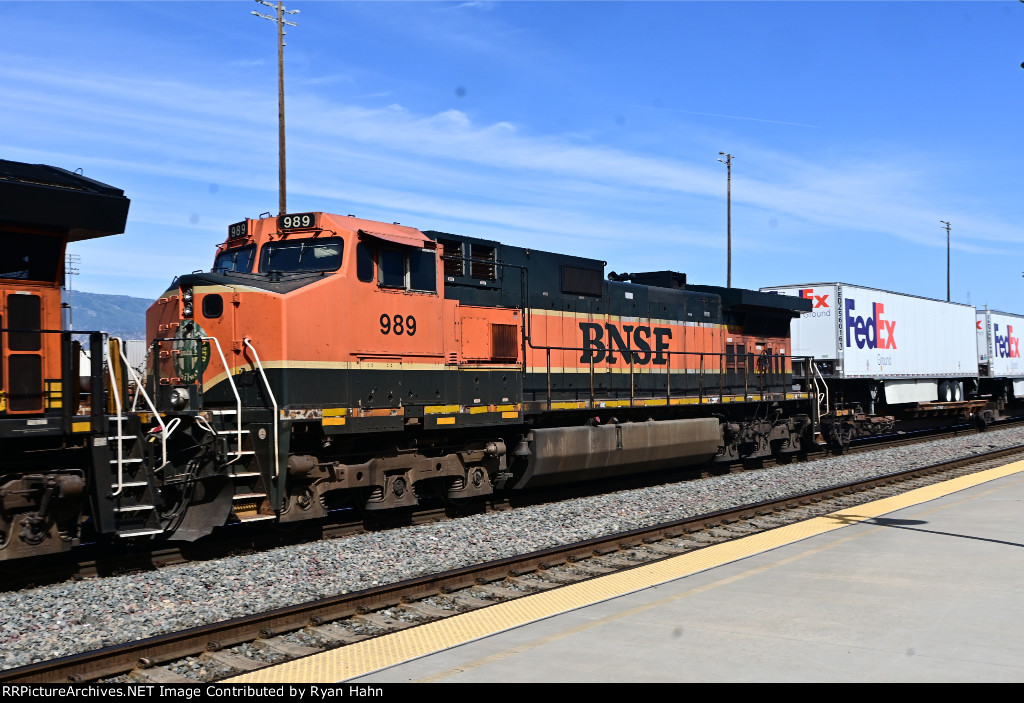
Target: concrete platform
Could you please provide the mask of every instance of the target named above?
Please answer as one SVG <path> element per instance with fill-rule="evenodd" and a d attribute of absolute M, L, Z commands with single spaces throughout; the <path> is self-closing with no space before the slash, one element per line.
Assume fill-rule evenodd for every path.
<path fill-rule="evenodd" d="M 630 571 L 631 579 L 615 575 L 588 582 L 590 590 L 557 589 L 563 594 L 550 609 L 542 594 L 477 612 L 434 631 L 416 628 L 239 677 L 249 682 L 327 682 L 343 680 L 356 684 L 409 682 L 569 682 L 823 681 L 828 682 L 1024 681 L 1024 461 L 931 487 L 723 545 Z"/>

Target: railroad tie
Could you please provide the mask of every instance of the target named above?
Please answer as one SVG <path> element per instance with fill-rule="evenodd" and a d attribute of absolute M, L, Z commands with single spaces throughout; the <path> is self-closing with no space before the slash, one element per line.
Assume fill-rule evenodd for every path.
<path fill-rule="evenodd" d="M 495 604 L 496 601 L 482 599 L 466 594 L 459 594 L 454 596 L 454 600 L 461 605 L 473 608 L 481 608 L 490 606 Z"/>
<path fill-rule="evenodd" d="M 526 592 L 514 589 L 507 588 L 495 583 L 490 583 L 486 584 L 476 584 L 473 589 L 501 598 L 516 598 L 527 594 Z"/>
<path fill-rule="evenodd" d="M 401 606 L 402 609 L 410 611 L 425 617 L 436 618 L 450 617 L 454 611 L 436 607 L 431 605 L 420 602 L 413 602 L 411 603 L 403 603 Z"/>
<path fill-rule="evenodd" d="M 323 625 L 307 627 L 306 632 L 310 633 L 322 640 L 329 646 L 345 645 L 369 638 L 371 636 L 364 634 L 358 634 L 332 623 L 323 624 Z"/>
<path fill-rule="evenodd" d="M 539 572 L 541 577 L 557 584 L 569 584 L 578 582 L 589 578 L 588 575 L 565 572 L 565 571 L 549 571 Z"/>
<path fill-rule="evenodd" d="M 692 551 L 692 548 L 684 547 L 676 547 L 659 543 L 654 543 L 645 545 L 646 548 L 654 552 L 668 556 L 673 556 Z"/>
<path fill-rule="evenodd" d="M 607 564 L 607 565 L 618 568 L 628 568 L 642 564 L 642 562 L 625 559 L 608 555 L 609 556 L 602 556 L 597 559 L 601 566 Z"/>
<path fill-rule="evenodd" d="M 155 667 L 146 669 L 135 669 L 130 674 L 130 678 L 148 683 L 185 684 L 194 684 L 198 681 L 180 675 L 164 667 Z"/>
<path fill-rule="evenodd" d="M 204 652 L 200 657 L 201 660 L 205 660 L 212 661 L 225 667 L 237 671 L 244 672 L 253 671 L 268 666 L 270 662 L 257 661 L 241 656 L 227 652 L 219 651 L 217 652 Z"/>
<path fill-rule="evenodd" d="M 572 565 L 575 569 L 594 575 L 605 575 L 614 572 L 616 569 L 609 567 L 604 567 L 597 564 L 580 562 L 577 562 Z"/>
<path fill-rule="evenodd" d="M 546 580 L 541 576 L 533 578 L 515 577 L 508 577 L 509 581 L 523 586 L 532 590 L 545 590 L 558 587 L 559 584 L 551 582 L 550 580 Z"/>
<path fill-rule="evenodd" d="M 279 638 L 271 638 L 254 641 L 254 646 L 271 650 L 292 658 L 297 658 L 321 652 L 324 649 L 316 647 L 305 646 Z"/>
<path fill-rule="evenodd" d="M 367 623 L 386 630 L 392 630 L 403 629 L 414 625 L 418 623 L 405 621 L 398 619 L 371 612 L 371 613 L 353 615 L 352 619 Z"/>

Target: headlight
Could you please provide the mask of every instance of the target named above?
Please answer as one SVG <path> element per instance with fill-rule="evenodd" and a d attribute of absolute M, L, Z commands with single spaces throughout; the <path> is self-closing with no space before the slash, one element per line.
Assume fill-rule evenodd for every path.
<path fill-rule="evenodd" d="M 192 317 L 193 311 L 193 302 L 186 302 L 183 307 L 183 315 L 186 317 Z"/>
<path fill-rule="evenodd" d="M 193 288 L 185 288 L 182 293 L 182 297 L 185 302 L 191 302 L 193 299 Z"/>
<path fill-rule="evenodd" d="M 189 394 L 187 389 L 181 388 L 176 388 L 171 392 L 170 401 L 171 406 L 176 410 L 181 410 L 187 407 L 189 400 Z"/>

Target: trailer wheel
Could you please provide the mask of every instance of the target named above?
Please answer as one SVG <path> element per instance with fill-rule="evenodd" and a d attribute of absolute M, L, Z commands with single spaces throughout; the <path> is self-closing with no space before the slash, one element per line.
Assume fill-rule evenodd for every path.
<path fill-rule="evenodd" d="M 953 401 L 950 383 L 949 381 L 940 381 L 938 387 L 938 401 L 944 403 Z"/>

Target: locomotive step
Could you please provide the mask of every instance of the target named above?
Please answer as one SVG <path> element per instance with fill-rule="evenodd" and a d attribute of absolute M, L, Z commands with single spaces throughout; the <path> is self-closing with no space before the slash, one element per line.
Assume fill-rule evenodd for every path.
<path fill-rule="evenodd" d="M 260 472 L 241 472 L 239 473 L 230 474 L 234 478 L 245 478 L 258 477 L 261 475 Z"/>
<path fill-rule="evenodd" d="M 164 533 L 162 529 L 144 528 L 127 530 L 117 532 L 118 537 L 133 537 L 153 535 Z"/>
<path fill-rule="evenodd" d="M 243 434 L 251 434 L 250 430 L 246 428 L 240 430 L 236 429 L 218 430 L 213 433 L 219 436 L 236 435 L 240 433 Z"/>
<path fill-rule="evenodd" d="M 238 519 L 240 523 L 244 523 L 257 521 L 268 520 L 276 519 L 277 516 L 273 514 L 265 515 L 267 514 L 258 514 L 254 515 L 248 516 L 243 517 L 238 515 Z"/>
<path fill-rule="evenodd" d="M 147 510 L 151 510 L 156 507 L 152 505 L 142 504 L 136 505 L 115 507 L 113 512 L 131 512 Z"/>
<path fill-rule="evenodd" d="M 120 484 L 122 488 L 143 487 L 148 485 L 146 481 L 129 481 L 127 482 L 123 482 Z"/>
<path fill-rule="evenodd" d="M 258 498 L 265 498 L 267 493 L 256 492 L 252 492 L 248 493 L 237 494 L 233 496 L 233 500 L 250 500 Z"/>
<path fill-rule="evenodd" d="M 144 461 L 142 458 L 135 458 L 125 457 L 120 460 L 122 464 L 123 463 L 136 463 Z M 117 464 L 119 460 L 116 457 L 110 460 L 110 464 Z"/>

